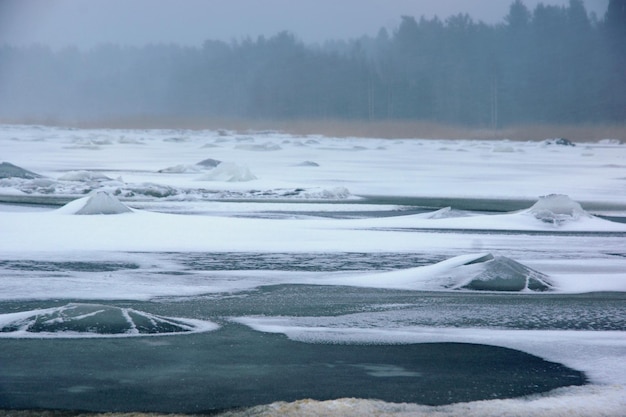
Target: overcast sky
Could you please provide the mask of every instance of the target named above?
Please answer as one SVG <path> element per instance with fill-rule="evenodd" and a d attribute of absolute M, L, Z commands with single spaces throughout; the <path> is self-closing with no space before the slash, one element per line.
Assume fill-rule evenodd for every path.
<path fill-rule="evenodd" d="M 456 13 L 469 13 L 474 19 L 490 23 L 501 22 L 513 0 L 0 0 L 0 44 L 22 45 L 41 43 L 57 48 L 72 45 L 85 49 L 100 43 L 110 42 L 128 45 L 138 45 L 163 42 L 199 46 L 205 39 L 238 40 L 248 36 L 255 38 L 260 35 L 270 36 L 287 29 L 307 44 L 333 39 L 350 39 L 366 34 L 375 35 L 381 27 L 396 28 L 402 15 L 431 17 L 436 15 L 443 19 Z M 586 8 L 601 18 L 606 10 L 609 0 L 585 0 Z M 525 4 L 532 10 L 538 3 L 564 5 L 570 0 L 524 0 Z"/>

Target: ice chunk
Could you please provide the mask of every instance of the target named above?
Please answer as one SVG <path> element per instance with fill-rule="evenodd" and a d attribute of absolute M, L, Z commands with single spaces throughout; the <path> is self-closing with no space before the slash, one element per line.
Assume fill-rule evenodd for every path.
<path fill-rule="evenodd" d="M 257 177 L 251 173 L 248 167 L 238 165 L 234 163 L 225 163 L 223 162 L 211 171 L 198 179 L 208 181 L 216 181 L 239 182 L 251 181 L 257 179 Z"/>
<path fill-rule="evenodd" d="M 175 334 L 213 330 L 218 327 L 215 324 L 198 320 L 164 317 L 128 308 L 121 308 L 113 306 L 92 304 L 71 303 L 64 306 L 47 309 L 0 315 L 0 337 L 108 337 Z"/>
<path fill-rule="evenodd" d="M 212 159 L 213 158 L 208 158 L 197 163 L 196 165 L 199 165 L 206 168 L 214 168 L 218 166 L 223 161 Z"/>
<path fill-rule="evenodd" d="M 158 170 L 159 173 L 196 173 L 201 171 L 202 170 L 198 167 L 194 165 L 177 165 L 175 166 L 174 166 Z"/>
<path fill-rule="evenodd" d="M 101 181 L 109 181 L 112 179 L 101 173 L 92 172 L 88 171 L 70 171 L 63 175 L 58 178 L 58 180 L 65 181 L 76 181 L 80 182 Z"/>
<path fill-rule="evenodd" d="M 38 174 L 32 172 L 20 167 L 7 162 L 2 162 L 0 165 L 0 178 L 17 178 L 30 179 L 41 178 L 42 176 Z"/>
<path fill-rule="evenodd" d="M 132 212 L 132 210 L 121 202 L 115 197 L 104 191 L 97 191 L 89 196 L 71 202 L 62 207 L 58 212 L 70 214 L 87 215 L 94 215 L 103 214 L 107 215 L 112 214 L 119 214 Z"/>
<path fill-rule="evenodd" d="M 296 166 L 309 167 L 317 167 L 321 166 L 317 163 L 313 161 L 307 161 L 304 161 L 296 165 Z"/>
<path fill-rule="evenodd" d="M 572 146 L 572 147 L 576 146 L 573 142 L 565 138 L 553 138 L 551 139 L 547 139 L 542 142 L 545 145 L 553 145 L 568 146 Z"/>
<path fill-rule="evenodd" d="M 587 217 L 588 218 L 592 217 L 582 208 L 580 204 L 570 199 L 568 196 L 559 194 L 552 194 L 540 197 L 539 200 L 527 211 L 536 218 L 544 222 L 559 225 L 565 222 L 576 220 Z"/>

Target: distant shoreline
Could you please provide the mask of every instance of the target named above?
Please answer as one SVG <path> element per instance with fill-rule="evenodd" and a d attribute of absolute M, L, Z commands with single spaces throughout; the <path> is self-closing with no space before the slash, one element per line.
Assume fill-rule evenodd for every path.
<path fill-rule="evenodd" d="M 252 131 L 277 131 L 297 135 L 321 135 L 331 137 L 356 137 L 390 139 L 461 139 L 480 140 L 508 139 L 518 141 L 535 141 L 553 138 L 566 138 L 575 142 L 593 142 L 604 139 L 615 139 L 626 143 L 626 123 L 605 125 L 597 124 L 563 125 L 539 124 L 530 124 L 494 129 L 487 127 L 474 127 L 449 125 L 426 121 L 400 120 L 383 120 L 375 121 L 328 119 L 276 120 L 231 118 L 210 118 L 196 117 L 150 116 L 146 117 L 112 118 L 87 121 L 78 121 L 38 118 L 22 119 L 0 119 L 0 124 L 22 124 L 94 129 L 98 128 L 115 129 L 160 129 L 223 130 L 245 133 Z"/>

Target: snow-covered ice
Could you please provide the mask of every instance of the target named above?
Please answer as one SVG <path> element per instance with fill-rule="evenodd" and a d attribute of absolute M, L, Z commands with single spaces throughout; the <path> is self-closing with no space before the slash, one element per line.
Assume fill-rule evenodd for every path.
<path fill-rule="evenodd" d="M 83 321 L 105 312 L 118 314 L 122 326 L 134 327 L 125 317 L 144 314 L 134 308 L 113 306 L 116 300 L 147 301 L 168 298 L 227 297 L 273 285 L 310 285 L 444 293 L 454 297 L 486 291 L 491 297 L 584 297 L 586 293 L 626 293 L 626 175 L 626 145 L 614 140 L 565 146 L 553 140 L 543 142 L 361 139 L 355 138 L 298 137 L 271 131 L 240 136 L 232 132 L 164 130 L 82 130 L 27 126 L 0 126 L 0 202 L 44 205 L 35 210 L 30 206 L 0 206 L 0 303 L 37 302 L 44 306 L 49 300 L 72 300 L 68 305 L 0 313 L 0 325 L 30 335 L 26 328 L 35 322 L 68 326 L 62 333 L 43 330 L 50 337 L 77 333 L 93 325 Z M 263 408 L 270 415 L 310 406 L 315 414 L 332 407 L 340 415 L 499 415 L 500 410 L 512 415 L 625 415 L 626 330 L 494 328 L 453 325 L 444 314 L 438 325 L 424 326 L 391 318 L 395 307 L 386 306 L 379 312 L 326 316 L 241 316 L 228 319 L 259 331 L 279 333 L 307 343 L 412 343 L 451 342 L 486 344 L 516 349 L 584 371 L 593 384 L 564 389 L 532 398 L 488 401 L 430 408 L 413 404 L 393 405 L 368 399 L 276 404 Z M 239 254 L 243 257 L 274 253 L 285 259 L 281 270 L 265 266 L 207 270 L 188 261 L 206 254 Z M 383 266 L 330 271 L 315 267 L 337 253 L 347 257 L 365 254 Z M 401 268 L 384 259 L 419 254 L 425 263 Z M 206 331 L 217 325 L 190 315 L 173 321 Z M 288 264 L 309 254 L 313 266 L 306 272 Z M 145 321 L 156 325 L 171 318 L 144 313 Z M 624 312 L 604 319 L 618 327 Z M 558 310 L 555 317 L 577 320 Z M 107 307 L 92 306 L 107 299 Z M 501 204 L 515 209 L 499 210 Z"/>

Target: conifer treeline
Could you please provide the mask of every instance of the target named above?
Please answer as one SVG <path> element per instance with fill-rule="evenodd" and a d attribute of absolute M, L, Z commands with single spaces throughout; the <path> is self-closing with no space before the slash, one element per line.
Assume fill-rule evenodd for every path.
<path fill-rule="evenodd" d="M 75 121 L 137 116 L 223 117 L 282 119 L 424 120 L 473 126 L 502 126 L 525 123 L 593 123 L 626 121 L 626 1 L 612 0 L 604 17 L 589 16 L 581 0 L 570 0 L 568 7 L 538 5 L 533 11 L 515 0 L 502 24 L 488 25 L 459 14 L 446 20 L 405 17 L 391 33 L 382 28 L 377 36 L 308 46 L 286 31 L 271 37 L 229 42 L 206 41 L 201 48 L 172 45 L 153 45 L 138 47 L 103 45 L 84 52 L 71 47 L 56 52 L 41 46 L 19 48 L 0 46 L 0 119 L 41 118 Z"/>

